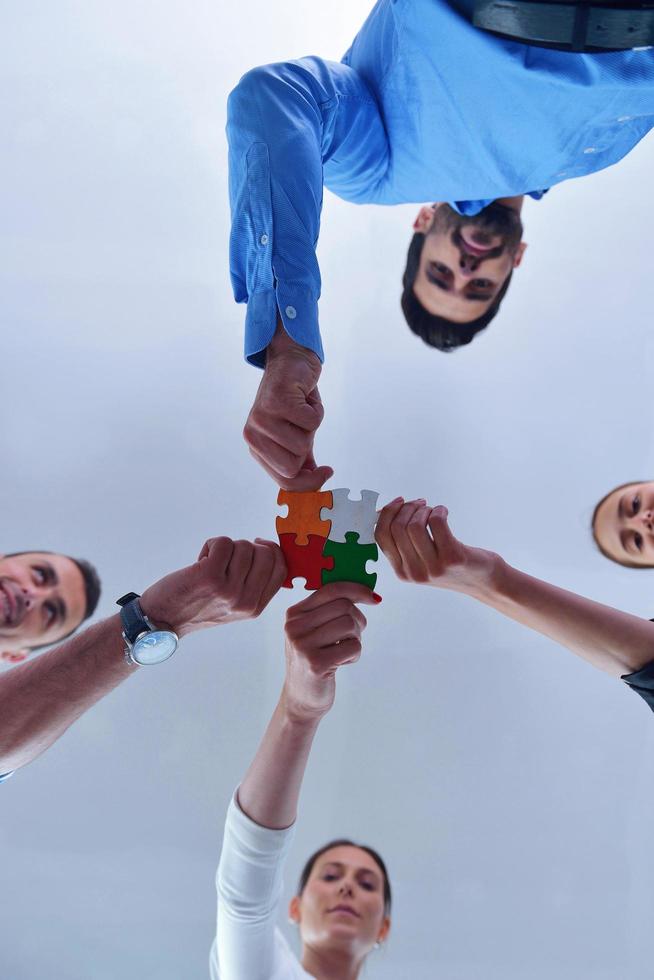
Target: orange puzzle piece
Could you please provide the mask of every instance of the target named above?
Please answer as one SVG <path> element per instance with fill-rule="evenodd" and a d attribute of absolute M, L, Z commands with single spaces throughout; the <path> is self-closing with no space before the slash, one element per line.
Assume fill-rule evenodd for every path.
<path fill-rule="evenodd" d="M 295 492 L 280 490 L 277 499 L 278 504 L 287 504 L 289 514 L 285 517 L 277 517 L 276 522 L 277 535 L 288 534 L 295 534 L 297 545 L 309 545 L 309 535 L 317 535 L 326 539 L 331 529 L 331 520 L 321 520 L 320 513 L 323 507 L 332 509 L 333 497 L 331 491 Z"/>

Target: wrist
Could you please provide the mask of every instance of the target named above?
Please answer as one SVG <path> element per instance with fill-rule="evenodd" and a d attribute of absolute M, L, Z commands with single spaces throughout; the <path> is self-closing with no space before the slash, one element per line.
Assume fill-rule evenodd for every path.
<path fill-rule="evenodd" d="M 178 622 L 165 607 L 157 598 L 156 591 L 156 586 L 151 586 L 146 589 L 139 598 L 139 604 L 143 614 L 155 628 L 172 630 L 180 638 L 188 631 L 183 623 Z"/>
<path fill-rule="evenodd" d="M 313 733 L 318 727 L 322 719 L 329 711 L 329 706 L 307 703 L 307 700 L 294 694 L 287 683 L 285 683 L 280 697 L 279 705 L 280 713 L 286 724 L 299 733 Z"/>
<path fill-rule="evenodd" d="M 506 575 L 507 564 L 497 553 L 477 548 L 468 548 L 465 562 L 461 566 L 456 577 L 449 586 L 453 590 L 469 596 L 483 602 L 489 602 L 501 591 Z"/>
<path fill-rule="evenodd" d="M 321 371 L 321 361 L 314 351 L 296 342 L 286 331 L 282 323 L 278 319 L 278 325 L 275 333 L 267 349 L 266 356 L 266 367 L 273 363 L 290 358 L 300 359 L 307 363 L 313 370 Z"/>

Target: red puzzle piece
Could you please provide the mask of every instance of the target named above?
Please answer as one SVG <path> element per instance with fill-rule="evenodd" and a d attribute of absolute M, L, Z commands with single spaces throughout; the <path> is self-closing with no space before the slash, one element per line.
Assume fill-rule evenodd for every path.
<path fill-rule="evenodd" d="M 296 542 L 296 536 L 292 534 L 279 534 L 280 545 L 287 564 L 287 577 L 283 584 L 284 588 L 293 588 L 293 579 L 297 577 L 306 579 L 305 589 L 314 590 L 322 587 L 322 570 L 332 570 L 334 566 L 334 557 L 324 557 L 322 553 L 326 538 L 315 535 L 308 535 L 309 545 L 300 546 Z"/>

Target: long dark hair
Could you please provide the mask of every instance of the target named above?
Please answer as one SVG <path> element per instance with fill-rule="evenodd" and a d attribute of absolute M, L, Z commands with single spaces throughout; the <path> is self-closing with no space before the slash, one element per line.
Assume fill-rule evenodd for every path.
<path fill-rule="evenodd" d="M 359 844 L 347 839 L 335 839 L 326 844 L 311 855 L 305 864 L 298 883 L 297 895 L 301 896 L 308 882 L 316 861 L 326 852 L 336 847 L 348 846 L 357 848 L 364 851 L 374 860 L 381 870 L 383 877 L 384 915 L 390 915 L 392 902 L 392 896 L 390 882 L 387 869 L 385 863 L 377 851 L 368 846 Z"/>

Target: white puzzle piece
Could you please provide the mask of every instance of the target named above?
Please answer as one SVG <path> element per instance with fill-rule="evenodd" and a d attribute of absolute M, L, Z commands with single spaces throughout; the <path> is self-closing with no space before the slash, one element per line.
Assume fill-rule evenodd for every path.
<path fill-rule="evenodd" d="M 376 507 L 379 493 L 371 490 L 361 490 L 361 500 L 351 500 L 349 497 L 350 489 L 337 489 L 332 491 L 333 499 L 332 508 L 321 508 L 321 520 L 331 520 L 330 540 L 344 543 L 346 533 L 354 532 L 359 534 L 358 544 L 371 544 L 375 542 L 374 531 L 377 519 Z"/>

